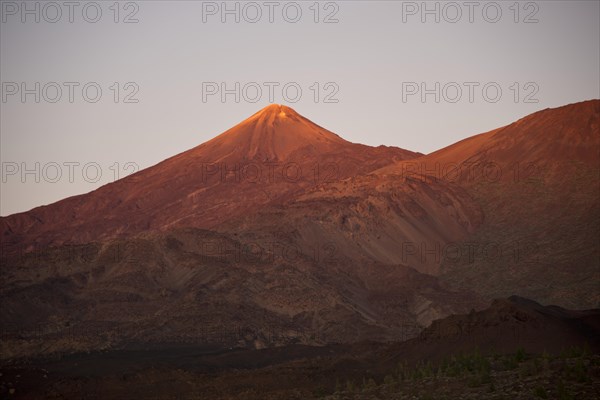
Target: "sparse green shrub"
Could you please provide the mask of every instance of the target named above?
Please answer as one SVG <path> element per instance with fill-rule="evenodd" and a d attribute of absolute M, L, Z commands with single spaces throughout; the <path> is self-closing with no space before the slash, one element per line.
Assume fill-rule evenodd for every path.
<path fill-rule="evenodd" d="M 393 376 L 391 375 L 386 375 L 384 379 L 384 383 L 388 385 L 391 385 L 395 383 L 395 380 Z"/>
<path fill-rule="evenodd" d="M 505 356 L 502 361 L 503 363 L 503 367 L 508 370 L 513 370 L 517 368 L 518 366 L 518 362 L 517 362 L 515 357 L 509 356 Z"/>
<path fill-rule="evenodd" d="M 335 393 L 340 393 L 342 390 L 342 386 L 339 380 L 339 378 L 336 378 L 335 391 Z"/>
<path fill-rule="evenodd" d="M 469 379 L 468 384 L 468 386 L 473 388 L 476 387 L 480 386 L 481 384 L 480 380 L 478 376 L 473 376 Z"/>
<path fill-rule="evenodd" d="M 420 368 L 416 368 L 413 372 L 413 380 L 419 380 L 423 378 L 423 373 L 421 369 Z"/>
<path fill-rule="evenodd" d="M 377 385 L 374 379 L 372 378 L 367 379 L 363 378 L 363 382 L 362 387 L 363 390 L 369 390 L 377 387 Z"/>
<path fill-rule="evenodd" d="M 406 363 L 407 362 L 400 362 L 398 365 L 397 369 L 397 373 L 398 381 L 400 382 L 406 380 L 408 377 L 408 367 Z"/>
<path fill-rule="evenodd" d="M 519 348 L 518 348 L 516 353 L 515 356 L 515 360 L 519 363 L 524 361 L 526 357 L 526 353 L 524 349 L 521 347 Z"/>
<path fill-rule="evenodd" d="M 313 395 L 318 398 L 320 398 L 324 397 L 328 394 L 326 389 L 322 386 L 320 386 L 313 390 Z"/>
<path fill-rule="evenodd" d="M 481 384 L 485 384 L 492 383 L 492 379 L 491 375 L 489 371 L 484 371 L 486 372 L 482 372 L 480 376 L 480 380 Z"/>
<path fill-rule="evenodd" d="M 534 375 L 535 371 L 534 370 L 534 365 L 530 363 L 526 363 L 521 365 L 520 364 L 519 373 L 519 377 L 522 379 L 526 377 Z"/>
<path fill-rule="evenodd" d="M 346 391 L 353 393 L 355 389 L 355 385 L 354 385 L 353 381 L 347 380 L 346 383 Z"/>
<path fill-rule="evenodd" d="M 572 370 L 573 372 L 574 378 L 579 382 L 587 382 L 591 379 L 588 375 L 582 359 L 580 358 L 576 361 L 575 365 Z"/>
<path fill-rule="evenodd" d="M 543 387 L 539 386 L 537 387 L 536 387 L 533 394 L 538 398 L 547 399 L 548 397 L 546 390 Z"/>
<path fill-rule="evenodd" d="M 537 374 L 538 373 L 540 372 L 541 368 L 542 361 L 541 360 L 539 357 L 537 357 L 533 359 L 533 372 Z"/>
<path fill-rule="evenodd" d="M 561 380 L 560 379 L 557 385 L 557 395 L 559 400 L 572 400 L 574 399 L 573 395 L 570 394 L 568 389 L 565 386 L 563 381 Z"/>

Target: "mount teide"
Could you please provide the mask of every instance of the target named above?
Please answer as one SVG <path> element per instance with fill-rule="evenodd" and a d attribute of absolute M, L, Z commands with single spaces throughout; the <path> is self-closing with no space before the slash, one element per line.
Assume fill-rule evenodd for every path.
<path fill-rule="evenodd" d="M 176 343 L 261 347 L 298 342 L 310 344 L 364 340 L 398 340 L 413 336 L 436 319 L 486 306 L 483 297 L 514 294 L 579 308 L 595 306 L 598 290 L 598 205 L 598 100 L 536 113 L 502 129 L 471 138 L 427 156 L 396 148 L 355 145 L 307 120 L 288 107 L 271 105 L 206 143 L 93 192 L 0 219 L 4 263 L 0 280 L 1 323 L 34 340 L 9 335 L 2 348 L 8 357 L 55 352 Z M 452 180 L 418 173 L 405 174 L 404 166 L 432 161 L 460 163 L 471 159 L 495 161 L 502 169 L 522 159 L 541 167 L 544 179 L 525 182 Z M 460 249 L 471 243 L 507 244 L 513 240 L 535 244 L 548 253 L 536 259 L 530 251 L 517 263 L 492 255 L 449 263 L 444 248 Z M 71 330 L 102 332 L 96 335 L 66 336 Z M 40 324 L 48 334 L 27 336 L 27 332 L 40 332 Z"/>
<path fill-rule="evenodd" d="M 381 146 L 375 148 L 349 142 L 304 118 L 289 107 L 271 104 L 224 133 L 205 143 L 144 170 L 91 192 L 0 219 L 3 241 L 12 244 L 22 243 L 43 245 L 90 242 L 94 240 L 125 236 L 148 231 L 161 231 L 183 226 L 209 228 L 265 205 L 280 202 L 324 182 L 340 180 L 377 169 L 395 161 L 414 158 L 420 154 L 397 148 Z"/>
<path fill-rule="evenodd" d="M 288 107 L 271 105 L 206 143 L 93 192 L 2 219 L 3 265 L 0 297 L 3 307 L 0 323 L 20 332 L 48 331 L 43 341 L 8 342 L 4 349 L 9 356 L 133 345 L 165 345 L 169 343 L 214 343 L 217 339 L 221 345 L 260 347 L 293 342 L 314 343 L 409 337 L 435 318 L 486 304 L 469 291 L 453 292 L 439 285 L 435 278 L 424 275 L 405 265 L 391 264 L 367 257 L 353 258 L 354 253 L 337 240 L 324 240 L 317 234 L 305 236 L 302 227 L 321 223 L 306 213 L 303 221 L 296 221 L 297 214 L 291 211 L 289 218 L 274 213 L 266 220 L 260 217 L 263 211 L 287 209 L 299 197 L 328 190 L 342 197 L 370 196 L 347 187 L 340 190 L 328 184 L 362 176 L 393 162 L 418 157 L 418 153 L 382 146 L 377 148 L 351 143 L 307 120 Z M 390 204 L 396 225 L 408 228 L 426 214 L 438 215 L 424 228 L 415 228 L 419 235 L 441 228 L 463 237 L 467 232 L 453 215 L 460 203 L 452 193 L 438 198 L 431 193 L 444 193 L 448 185 L 438 185 L 430 194 L 421 186 L 411 188 L 408 195 L 393 198 Z M 103 333 L 62 340 L 72 330 L 98 330 Z M 332 202 L 327 198 L 314 209 L 328 209 Z M 245 221 L 251 215 L 259 220 L 254 226 Z M 403 199 L 411 202 L 407 209 L 400 204 Z M 423 197 L 423 208 L 414 205 Z M 297 222 L 296 230 L 287 228 Z"/>

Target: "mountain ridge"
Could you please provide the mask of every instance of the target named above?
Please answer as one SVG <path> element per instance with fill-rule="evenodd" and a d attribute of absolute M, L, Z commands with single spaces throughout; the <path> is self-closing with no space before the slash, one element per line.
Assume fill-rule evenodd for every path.
<path fill-rule="evenodd" d="M 218 136 L 189 150 L 88 193 L 67 198 L 52 204 L 0 218 L 0 229 L 3 239 L 10 246 L 17 243 L 36 243 L 40 245 L 78 243 L 117 236 L 131 235 L 147 230 L 162 230 L 185 225 L 209 228 L 265 204 L 277 202 L 326 180 L 339 180 L 358 174 L 369 172 L 395 160 L 413 158 L 419 154 L 397 148 L 368 146 L 349 142 L 317 125 L 285 106 L 271 104 Z M 235 205 L 229 202 L 238 197 Z M 68 234 L 75 227 L 75 232 Z"/>
<path fill-rule="evenodd" d="M 315 125 L 301 132 L 313 144 L 254 146 L 253 138 L 278 137 L 307 125 L 276 105 L 236 127 L 210 145 L 204 144 L 90 194 L 68 199 L 37 211 L 0 219 L 3 267 L 0 284 L 0 299 L 6 311 L 0 315 L 0 325 L 14 325 L 17 332 L 35 330 L 38 324 L 49 327 L 42 341 L 11 342 L 11 355 L 132 345 L 141 346 L 211 342 L 198 327 L 237 333 L 220 345 L 260 348 L 294 343 L 317 344 L 363 340 L 396 341 L 400 335 L 413 337 L 434 320 L 479 309 L 492 298 L 516 295 L 569 308 L 590 308 L 598 304 L 598 230 L 600 218 L 597 166 L 594 155 L 599 110 L 596 102 L 564 108 L 555 116 L 552 110 L 508 128 L 501 128 L 501 136 L 481 147 L 468 145 L 457 153 L 465 159 L 497 160 L 503 168 L 521 159 L 520 138 L 530 132 L 528 147 L 543 139 L 579 135 L 590 147 L 582 150 L 576 142 L 550 140 L 539 145 L 551 155 L 563 148 L 563 158 L 547 158 L 548 170 L 536 180 L 452 181 L 413 174 L 407 177 L 399 167 L 428 159 L 409 151 L 339 142 Z M 242 178 L 244 165 L 262 168 L 276 158 L 277 177 L 267 174 Z M 71 327 L 97 329 L 102 335 L 63 342 Z M 280 174 L 286 165 L 310 173 L 297 180 Z M 320 132 L 332 141 L 313 139 Z M 415 329 L 407 335 L 402 329 L 407 324 Z M 492 252 L 497 249 L 509 248 L 507 255 Z M 474 258 L 463 251 L 475 248 Z M 514 242 L 533 246 L 510 247 Z M 578 168 L 569 167 L 572 158 Z"/>

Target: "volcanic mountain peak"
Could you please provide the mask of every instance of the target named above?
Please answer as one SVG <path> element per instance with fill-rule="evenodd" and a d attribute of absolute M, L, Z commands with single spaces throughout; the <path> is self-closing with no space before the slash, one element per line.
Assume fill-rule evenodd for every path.
<path fill-rule="evenodd" d="M 349 142 L 305 118 L 290 108 L 279 104 L 272 104 L 239 123 L 234 127 L 206 142 L 116 182 L 104 186 L 90 193 L 65 199 L 54 204 L 0 219 L 0 235 L 15 244 L 36 242 L 43 245 L 87 242 L 95 240 L 133 235 L 141 232 L 165 230 L 185 226 L 211 228 L 231 219 L 257 212 L 266 204 L 279 204 L 319 183 L 343 179 L 370 172 L 394 161 L 415 158 L 417 154 L 403 149 L 388 147 L 372 147 Z"/>
<path fill-rule="evenodd" d="M 295 110 L 289 107 L 279 104 L 274 103 L 267 106 L 260 110 L 256 113 L 252 115 L 249 119 L 260 117 L 265 117 L 265 116 L 269 117 L 273 116 L 276 118 L 284 118 L 288 116 L 288 115 L 293 116 L 300 116 Z"/>
<path fill-rule="evenodd" d="M 277 104 L 272 104 L 259 111 L 222 134 L 207 142 L 208 146 L 212 147 L 211 154 L 216 155 L 226 150 L 228 156 L 234 153 L 252 159 L 257 157 L 272 160 L 285 160 L 293 153 L 303 148 L 311 149 L 317 153 L 325 153 L 342 144 L 351 144 L 338 136 L 305 118 L 289 107 Z"/>
<path fill-rule="evenodd" d="M 279 129 L 280 133 L 299 133 L 297 132 L 289 132 L 290 125 L 298 125 L 313 131 L 326 131 L 298 113 L 290 107 L 278 104 L 270 104 L 237 125 L 253 125 L 256 127 L 264 129 L 267 128 L 273 128 L 277 125 Z M 340 137 L 330 132 L 329 133 L 340 140 Z"/>

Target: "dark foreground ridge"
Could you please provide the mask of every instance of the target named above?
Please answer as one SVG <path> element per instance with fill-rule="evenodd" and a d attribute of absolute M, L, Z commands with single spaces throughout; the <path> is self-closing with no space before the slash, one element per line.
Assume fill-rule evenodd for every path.
<path fill-rule="evenodd" d="M 11 398 L 95 398 L 102 399 L 135 398 L 168 399 L 318 399 L 377 399 L 444 398 L 486 399 L 507 398 L 515 399 L 544 398 L 592 398 L 600 383 L 600 310 L 574 311 L 552 306 L 544 306 L 519 296 L 495 301 L 484 310 L 437 320 L 418 337 L 401 343 L 361 343 L 315 347 L 295 345 L 258 350 L 237 349 L 223 350 L 194 347 L 96 352 L 33 360 L 14 360 L 1 366 L 0 395 L 12 394 Z"/>

